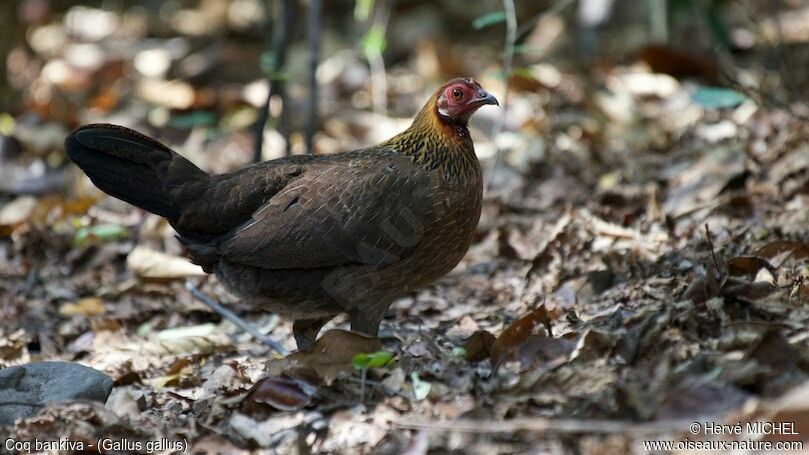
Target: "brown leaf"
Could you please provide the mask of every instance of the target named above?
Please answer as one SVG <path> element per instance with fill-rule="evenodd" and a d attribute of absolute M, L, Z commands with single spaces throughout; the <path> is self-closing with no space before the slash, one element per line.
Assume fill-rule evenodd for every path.
<path fill-rule="evenodd" d="M 618 331 L 593 328 L 588 328 L 581 336 L 580 347 L 576 352 L 575 357 L 585 359 L 594 359 L 611 351 L 618 343 L 621 339 L 622 335 Z"/>
<path fill-rule="evenodd" d="M 729 274 L 733 276 L 748 275 L 754 276 L 762 269 L 773 270 L 773 268 L 767 260 L 757 256 L 738 256 L 728 260 L 727 265 Z"/>
<path fill-rule="evenodd" d="M 142 381 L 139 373 L 134 371 L 129 371 L 119 376 L 119 377 L 113 381 L 116 387 L 121 386 L 125 386 L 131 384 L 137 383 L 141 383 Z"/>
<path fill-rule="evenodd" d="M 90 321 L 93 334 L 94 333 L 103 332 L 103 331 L 112 332 L 116 332 L 122 330 L 122 326 L 119 320 L 108 317 L 102 318 L 94 318 Z"/>
<path fill-rule="evenodd" d="M 698 378 L 690 377 L 665 392 L 657 410 L 656 419 L 684 419 L 720 415 L 743 404 L 748 398 L 749 394 L 733 385 L 725 382 L 708 380 L 704 378 Z"/>
<path fill-rule="evenodd" d="M 731 284 L 730 282 L 722 291 L 722 295 L 725 297 L 738 299 L 750 302 L 766 297 L 778 289 L 770 283 L 761 281 L 759 282 Z"/>
<path fill-rule="evenodd" d="M 337 329 L 326 332 L 309 348 L 292 353 L 286 358 L 311 368 L 328 384 L 341 372 L 353 372 L 352 359 L 357 353 L 372 353 L 383 349 L 383 344 L 379 339 L 365 336 L 357 333 Z"/>
<path fill-rule="evenodd" d="M 101 299 L 96 297 L 86 297 L 80 299 L 74 303 L 67 303 L 62 305 L 59 310 L 60 314 L 68 316 L 78 315 L 85 316 L 101 315 L 105 313 L 106 311 L 105 307 Z"/>
<path fill-rule="evenodd" d="M 260 380 L 253 386 L 243 402 L 243 411 L 249 416 L 261 411 L 263 406 L 269 406 L 280 411 L 296 411 L 308 405 L 317 391 L 317 386 L 299 377 L 279 376 L 281 377 L 267 377 Z"/>
<path fill-rule="evenodd" d="M 120 100 L 118 94 L 115 90 L 107 89 L 99 93 L 88 102 L 88 107 L 104 112 L 110 111 L 117 106 Z"/>
<path fill-rule="evenodd" d="M 24 363 L 30 361 L 30 356 L 27 347 L 30 339 L 23 329 L 18 329 L 17 331 L 7 334 L 0 330 L 0 368 L 20 363 Z"/>
<path fill-rule="evenodd" d="M 740 218 L 745 218 L 752 217 L 755 213 L 755 206 L 751 196 L 744 194 L 746 195 L 737 195 L 730 197 L 730 199 L 719 207 L 718 211 L 731 217 Z"/>
<path fill-rule="evenodd" d="M 478 330 L 467 339 L 464 345 L 467 360 L 471 362 L 476 362 L 490 357 L 494 343 L 496 342 L 496 337 L 486 330 Z"/>
<path fill-rule="evenodd" d="M 70 216 L 80 216 L 86 214 L 91 207 L 98 201 L 98 198 L 93 196 L 86 196 L 69 199 L 59 195 L 49 195 L 39 199 L 39 202 L 33 215 L 34 221 L 41 224 L 54 220 L 63 219 Z"/>
<path fill-rule="evenodd" d="M 699 77 L 703 78 L 708 81 L 715 81 L 718 76 L 718 65 L 716 59 L 710 55 L 697 55 L 684 52 L 681 50 L 666 46 L 657 44 L 653 44 L 645 47 L 638 52 L 637 57 L 648 65 L 656 73 L 661 73 L 668 74 L 676 78 Z"/>
<path fill-rule="evenodd" d="M 703 303 L 713 297 L 717 296 L 721 290 L 721 284 L 716 271 L 713 265 L 706 265 L 706 275 L 697 277 L 691 282 L 683 294 L 683 298 L 698 303 Z"/>
<path fill-rule="evenodd" d="M 563 338 L 553 338 L 540 335 L 531 335 L 526 341 L 518 346 L 513 357 L 520 362 L 520 367 L 521 371 L 535 370 L 539 369 L 548 370 L 552 370 L 568 362 L 570 355 L 575 348 L 577 342 Z"/>
<path fill-rule="evenodd" d="M 197 365 L 193 357 L 184 357 L 176 360 L 162 376 L 151 379 L 152 388 L 157 390 L 167 386 L 172 386 L 181 387 L 189 385 L 192 381 L 188 381 L 195 370 Z"/>
<path fill-rule="evenodd" d="M 756 249 L 755 255 L 769 259 L 772 259 L 780 255 L 788 252 L 788 255 L 794 259 L 799 260 L 809 258 L 809 244 L 799 241 L 781 240 L 777 240 L 764 245 L 757 250 Z"/>
<path fill-rule="evenodd" d="M 535 310 L 515 321 L 507 328 L 503 332 L 500 336 L 494 343 L 491 350 L 491 364 L 496 370 L 505 360 L 516 360 L 514 355 L 516 350 L 532 336 L 538 334 L 546 336 L 550 333 L 550 318 L 544 304 Z"/>
<path fill-rule="evenodd" d="M 792 367 L 800 356 L 795 351 L 784 336 L 780 332 L 775 330 L 770 330 L 761 339 L 758 344 L 750 353 L 750 357 L 756 360 L 763 365 L 767 365 L 772 369 L 771 374 L 776 375 L 780 374 Z"/>

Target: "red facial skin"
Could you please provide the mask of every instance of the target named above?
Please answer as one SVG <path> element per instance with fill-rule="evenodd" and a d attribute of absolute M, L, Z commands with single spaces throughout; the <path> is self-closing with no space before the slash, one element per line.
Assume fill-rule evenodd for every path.
<path fill-rule="evenodd" d="M 493 104 L 498 105 L 496 98 L 487 92 L 473 79 L 455 79 L 444 86 L 439 95 L 436 101 L 436 108 L 438 113 L 441 117 L 465 124 L 473 113 L 480 107 L 486 104 Z"/>

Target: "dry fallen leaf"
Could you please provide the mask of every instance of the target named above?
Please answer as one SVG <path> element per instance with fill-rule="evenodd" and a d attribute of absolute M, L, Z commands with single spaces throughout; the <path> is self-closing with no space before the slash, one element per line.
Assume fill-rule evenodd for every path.
<path fill-rule="evenodd" d="M 517 349 L 533 335 L 537 335 L 548 336 L 550 332 L 550 318 L 544 304 L 530 313 L 516 320 L 507 328 L 503 332 L 494 343 L 491 349 L 491 364 L 496 370 L 505 360 L 515 360 L 514 355 Z"/>
<path fill-rule="evenodd" d="M 167 386 L 180 386 L 182 379 L 189 378 L 194 372 L 197 366 L 195 363 L 193 358 L 188 357 L 178 359 L 172 364 L 163 376 L 158 377 L 151 379 L 151 385 L 155 391 Z"/>
<path fill-rule="evenodd" d="M 773 268 L 767 260 L 757 256 L 738 256 L 728 260 L 727 265 L 729 274 L 734 276 L 747 275 L 754 276 L 762 269 L 773 270 Z"/>
<path fill-rule="evenodd" d="M 726 382 L 704 377 L 688 377 L 666 391 L 661 398 L 655 413 L 657 419 L 693 419 L 701 417 L 710 417 L 721 415 L 729 410 L 741 405 L 748 399 L 749 394 L 735 386 Z"/>
<path fill-rule="evenodd" d="M 809 244 L 800 241 L 782 240 L 778 240 L 766 244 L 756 250 L 755 255 L 768 259 L 773 262 L 776 266 L 780 265 L 783 261 L 790 257 L 795 260 L 800 260 L 809 258 Z"/>
<path fill-rule="evenodd" d="M 188 260 L 184 258 L 170 255 L 144 247 L 138 246 L 133 249 L 127 257 L 127 266 L 131 272 L 140 277 L 146 279 L 174 279 L 208 275 L 197 265 L 193 264 Z"/>
<path fill-rule="evenodd" d="M 478 330 L 467 339 L 464 345 L 467 360 L 471 362 L 475 362 L 489 358 L 492 352 L 492 350 L 497 338 L 486 330 Z"/>
<path fill-rule="evenodd" d="M 320 382 L 314 370 L 306 367 L 301 367 L 286 372 L 281 376 L 274 376 L 263 378 L 253 386 L 243 402 L 242 411 L 248 415 L 255 415 L 265 405 L 281 411 L 295 411 L 308 405 L 316 393 Z"/>
<path fill-rule="evenodd" d="M 101 299 L 96 297 L 85 297 L 74 303 L 67 303 L 62 305 L 59 310 L 60 314 L 69 316 L 76 315 L 87 316 L 100 315 L 105 313 L 106 309 Z"/>
<path fill-rule="evenodd" d="M 361 353 L 373 353 L 381 350 L 385 347 L 379 339 L 365 336 L 357 333 L 336 329 L 325 332 L 310 348 L 292 353 L 287 359 L 312 368 L 328 385 L 340 372 L 353 372 L 352 361 L 355 355 Z"/>
<path fill-rule="evenodd" d="M 27 346 L 30 341 L 29 337 L 24 330 L 20 329 L 7 335 L 0 329 L 0 368 L 17 364 L 21 364 L 30 361 L 30 355 Z"/>
<path fill-rule="evenodd" d="M 521 371 L 538 370 L 552 370 L 568 362 L 577 345 L 574 341 L 563 338 L 554 338 L 538 335 L 532 335 L 517 347 L 513 355 L 513 360 L 519 361 Z"/>
<path fill-rule="evenodd" d="M 29 196 L 23 196 L 15 199 L 10 202 L 3 205 L 0 209 L 0 233 L 9 232 L 15 227 L 28 221 L 37 204 L 37 199 Z"/>

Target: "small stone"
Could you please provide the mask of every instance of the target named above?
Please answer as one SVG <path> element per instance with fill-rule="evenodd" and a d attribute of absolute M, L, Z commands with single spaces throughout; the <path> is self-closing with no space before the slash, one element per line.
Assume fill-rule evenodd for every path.
<path fill-rule="evenodd" d="M 0 407 L 0 425 L 13 425 L 15 420 L 36 415 L 45 404 L 77 399 L 84 399 L 105 402 L 111 391 L 114 382 L 109 376 L 95 369 L 71 362 L 37 362 L 6 368 L 0 370 L 0 403 L 16 402 L 30 404 L 6 404 Z"/>

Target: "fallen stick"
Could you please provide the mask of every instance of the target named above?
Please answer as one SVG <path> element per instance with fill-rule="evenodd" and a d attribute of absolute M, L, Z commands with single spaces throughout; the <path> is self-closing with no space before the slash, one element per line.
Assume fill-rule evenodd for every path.
<path fill-rule="evenodd" d="M 207 306 L 212 310 L 224 318 L 230 321 L 261 343 L 283 356 L 287 356 L 288 352 L 283 346 L 271 338 L 263 334 L 256 329 L 230 310 L 201 291 L 188 279 L 185 284 L 186 289 L 192 294 L 192 296 Z"/>

